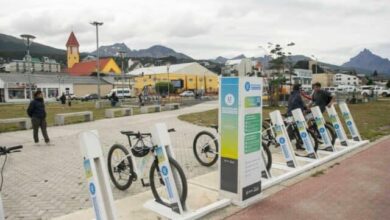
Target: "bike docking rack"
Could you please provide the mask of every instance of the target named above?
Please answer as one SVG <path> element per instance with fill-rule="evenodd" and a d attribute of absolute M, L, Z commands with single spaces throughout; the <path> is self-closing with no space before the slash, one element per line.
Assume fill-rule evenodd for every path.
<path fill-rule="evenodd" d="M 313 143 L 308 134 L 306 122 L 301 110 L 297 109 L 292 111 L 293 117 L 296 124 L 305 149 L 308 155 L 304 156 L 300 156 L 295 153 L 285 127 L 284 122 L 279 110 L 274 111 L 270 113 L 273 131 L 275 132 L 276 140 L 280 146 L 282 155 L 276 163 L 273 157 L 272 169 L 270 172 L 270 178 L 264 179 L 263 189 L 266 189 L 321 165 L 345 154 L 368 143 L 368 140 L 362 140 L 346 103 L 340 103 L 339 106 L 346 124 L 353 139 L 348 139 L 334 106 L 327 107 L 327 111 L 333 127 L 335 131 L 337 138 L 333 146 L 330 136 L 325 128 L 325 121 L 321 112 L 318 106 L 311 109 L 317 127 L 323 143 L 319 147 L 316 153 L 313 148 Z"/>
<path fill-rule="evenodd" d="M 91 202 L 92 200 L 93 209 L 97 220 L 116 220 L 117 218 L 116 211 L 114 205 L 113 194 L 110 186 L 108 173 L 106 165 L 106 161 L 103 156 L 101 145 L 99 139 L 98 133 L 95 129 L 91 131 L 87 131 L 80 134 L 80 146 L 82 154 L 84 159 L 83 163 L 89 191 Z"/>
<path fill-rule="evenodd" d="M 168 161 L 168 157 L 174 158 L 174 155 L 170 138 L 167 127 L 164 123 L 157 123 L 152 133 L 153 143 L 157 145 L 156 153 L 158 160 L 158 166 L 163 176 L 164 186 L 170 201 L 172 205 L 169 207 L 162 204 L 153 199 L 148 201 L 144 203 L 144 207 L 165 217 L 171 219 L 179 219 L 183 220 L 192 219 L 198 219 L 211 212 L 227 206 L 231 203 L 229 199 L 221 199 L 204 207 L 202 207 L 196 210 L 191 210 L 185 203 L 185 201 L 183 205 L 180 200 L 178 191 L 177 186 L 178 179 L 175 175 L 175 173 L 171 172 L 171 167 Z"/>

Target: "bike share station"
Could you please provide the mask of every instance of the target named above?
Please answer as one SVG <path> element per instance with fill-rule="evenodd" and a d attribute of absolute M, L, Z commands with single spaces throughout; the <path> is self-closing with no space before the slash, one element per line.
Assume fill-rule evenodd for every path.
<path fill-rule="evenodd" d="M 307 130 L 308 126 L 302 111 L 298 109 L 293 111 L 293 119 L 296 124 L 306 152 L 307 156 L 297 156 L 290 141 L 281 113 L 277 110 L 270 113 L 272 125 L 272 130 L 280 147 L 281 155 L 278 162 L 273 162 L 271 171 L 267 171 L 262 144 L 262 123 L 263 119 L 262 102 L 263 79 L 258 77 L 220 77 L 219 104 L 219 117 L 220 139 L 219 168 L 217 173 L 219 181 L 218 186 L 219 197 L 206 206 L 193 210 L 184 203 L 180 201 L 177 178 L 171 168 L 168 158 L 174 158 L 174 149 L 166 125 L 161 123 L 155 125 L 152 132 L 152 141 L 157 147 L 154 153 L 158 159 L 158 165 L 165 190 L 171 205 L 166 206 L 152 199 L 144 203 L 143 207 L 169 219 L 198 219 L 209 213 L 232 204 L 244 207 L 261 200 L 263 190 L 314 168 L 368 143 L 362 140 L 347 105 L 343 103 L 339 104 L 342 116 L 353 139 L 348 139 L 334 106 L 326 109 L 337 136 L 336 142 L 333 146 L 330 136 L 325 128 L 325 120 L 319 108 L 315 107 L 311 108 L 313 117 L 323 142 L 319 150 L 315 151 Z M 107 220 L 124 219 L 117 216 L 106 165 L 98 135 L 96 131 L 88 131 L 80 134 L 80 144 L 84 160 L 84 167 L 96 220 Z M 187 189 L 191 191 L 191 185 Z"/>

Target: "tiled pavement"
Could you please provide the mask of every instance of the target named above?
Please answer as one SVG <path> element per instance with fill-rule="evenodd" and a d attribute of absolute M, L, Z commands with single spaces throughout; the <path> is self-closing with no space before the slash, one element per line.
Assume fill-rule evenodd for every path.
<path fill-rule="evenodd" d="M 32 142 L 32 130 L 20 131 L 0 134 L 0 145 L 10 146 L 20 144 L 24 144 L 23 152 L 9 155 L 4 173 L 4 184 L 2 194 L 5 212 L 7 219 L 27 219 L 32 220 L 45 219 L 73 212 L 77 210 L 86 208 L 91 206 L 85 181 L 79 144 L 78 135 L 82 131 L 94 129 L 98 129 L 105 154 L 113 143 L 119 143 L 126 144 L 126 138 L 118 132 L 124 130 L 133 130 L 150 131 L 151 126 L 158 122 L 166 122 L 167 126 L 176 128 L 177 132 L 172 135 L 172 141 L 175 147 L 175 156 L 185 170 L 187 177 L 191 177 L 206 173 L 216 169 L 215 165 L 212 169 L 200 166 L 196 161 L 192 152 L 192 140 L 196 133 L 204 128 L 185 123 L 177 119 L 177 115 L 185 113 L 209 110 L 217 107 L 217 102 L 213 101 L 174 111 L 132 116 L 112 119 L 105 119 L 92 122 L 55 127 L 50 127 L 48 131 L 54 146 L 34 146 Z M 113 188 L 114 195 L 116 199 L 135 194 L 149 189 L 142 188 L 140 182 L 132 183 L 129 190 L 123 192 Z M 4 158 L 0 158 L 1 163 Z"/>
<path fill-rule="evenodd" d="M 226 219 L 235 220 L 271 219 L 275 220 L 296 219 L 310 219 L 339 220 L 337 219 L 372 220 L 389 219 L 390 211 L 390 137 L 365 150 L 360 152 L 353 156 L 344 160 L 339 164 L 328 170 L 324 174 L 320 173 L 287 188 L 242 211 L 231 216 Z"/>

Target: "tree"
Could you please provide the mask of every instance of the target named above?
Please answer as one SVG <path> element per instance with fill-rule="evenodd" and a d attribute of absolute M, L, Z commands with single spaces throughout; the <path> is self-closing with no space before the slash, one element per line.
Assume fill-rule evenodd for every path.
<path fill-rule="evenodd" d="M 377 70 L 375 70 L 372 75 L 373 77 L 377 77 L 378 75 L 378 74 Z"/>
<path fill-rule="evenodd" d="M 389 79 L 386 85 L 387 88 L 390 88 L 390 79 Z"/>
<path fill-rule="evenodd" d="M 157 82 L 155 85 L 155 89 L 156 93 L 161 94 L 159 95 L 163 94 L 162 95 L 168 94 L 168 85 L 169 87 L 169 91 L 170 93 L 174 93 L 176 92 L 176 88 L 174 87 L 172 83 L 164 81 L 160 82 Z"/>

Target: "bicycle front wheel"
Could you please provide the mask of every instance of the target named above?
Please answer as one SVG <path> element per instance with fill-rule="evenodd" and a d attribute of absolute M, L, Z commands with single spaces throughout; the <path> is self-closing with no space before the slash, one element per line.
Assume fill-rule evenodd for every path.
<path fill-rule="evenodd" d="M 270 150 L 268 144 L 267 144 L 264 142 L 262 142 L 262 145 L 264 154 L 262 155 L 267 171 L 270 171 L 272 164 L 272 155 Z"/>
<path fill-rule="evenodd" d="M 168 193 L 165 187 L 165 184 L 163 180 L 163 176 L 159 169 L 157 160 L 156 159 L 151 168 L 150 173 L 150 184 L 153 195 L 156 201 L 166 206 L 171 207 L 172 205 L 169 200 Z M 180 166 L 173 158 L 169 158 L 169 162 L 173 176 L 175 180 L 176 185 L 180 199 L 182 205 L 184 205 L 187 197 L 187 193 L 188 189 L 187 182 L 184 172 Z"/>
<path fill-rule="evenodd" d="M 108 155 L 108 169 L 111 180 L 116 187 L 121 190 L 125 190 L 129 188 L 133 180 L 132 176 L 134 173 L 131 158 L 128 151 L 124 146 L 119 144 L 114 144 L 110 149 Z"/>
<path fill-rule="evenodd" d="M 200 131 L 196 136 L 193 142 L 193 150 L 195 157 L 200 164 L 207 167 L 211 166 L 217 162 L 218 158 L 218 142 L 214 135 L 211 133 L 207 131 Z"/>

